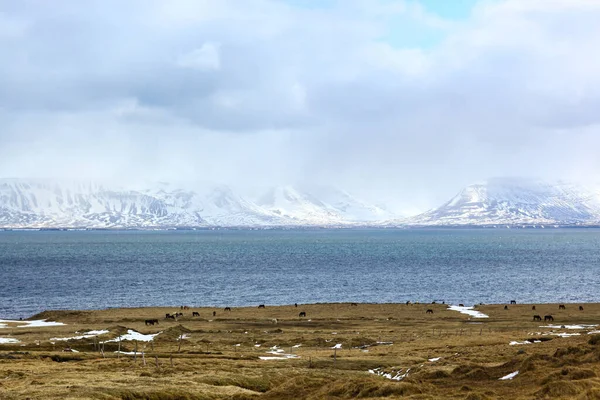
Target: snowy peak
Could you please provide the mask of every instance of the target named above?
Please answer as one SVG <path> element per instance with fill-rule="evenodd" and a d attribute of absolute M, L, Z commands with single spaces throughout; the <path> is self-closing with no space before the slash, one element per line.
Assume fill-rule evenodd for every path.
<path fill-rule="evenodd" d="M 516 225 L 557 224 L 561 225 L 584 224 L 597 224 L 600 220 L 600 190 L 564 182 L 549 182 L 535 179 L 513 178 L 498 178 L 468 186 L 452 199 L 440 207 L 404 221 L 410 225 Z"/>
<path fill-rule="evenodd" d="M 143 186 L 135 189 L 91 182 L 69 182 L 63 181 L 6 179 L 0 181 L 0 227 L 11 228 L 46 228 L 69 227 L 104 228 L 155 228 L 233 226 L 347 225 L 361 223 L 379 218 L 380 209 L 357 200 L 347 193 L 330 189 L 322 189 L 322 193 L 301 190 L 291 186 L 283 186 L 268 189 L 255 199 L 225 185 L 202 183 L 179 185 L 164 183 Z M 326 198 L 318 197 L 326 194 Z"/>
<path fill-rule="evenodd" d="M 393 215 L 374 205 L 365 202 L 353 196 L 347 192 L 333 187 L 304 185 L 296 187 L 287 185 L 269 189 L 256 199 L 256 203 L 262 207 L 278 215 L 296 219 L 300 217 L 314 219 L 327 219 L 337 223 L 352 222 L 368 222 L 388 219 L 393 217 Z"/>

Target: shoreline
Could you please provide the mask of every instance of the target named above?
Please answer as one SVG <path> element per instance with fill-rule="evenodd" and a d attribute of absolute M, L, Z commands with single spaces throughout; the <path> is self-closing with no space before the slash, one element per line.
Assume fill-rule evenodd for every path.
<path fill-rule="evenodd" d="M 150 305 L 146 306 L 117 307 L 70 309 L 50 309 L 41 311 L 23 319 L 25 321 L 39 319 L 39 316 L 48 313 L 94 312 L 121 310 L 139 311 L 175 309 L 181 310 L 181 305 Z M 408 305 L 417 306 L 422 306 L 433 305 L 450 307 L 462 304 L 468 308 L 475 308 L 489 306 L 536 306 L 540 307 L 565 305 L 580 306 L 600 305 L 600 300 L 593 302 L 559 302 L 537 303 L 523 303 L 511 304 L 510 302 L 504 303 L 489 303 L 481 304 L 453 303 L 433 302 L 429 303 L 421 302 L 412 302 Z M 360 306 L 406 306 L 406 303 L 400 303 L 356 302 L 344 301 L 342 302 L 327 302 L 305 303 L 297 303 L 298 307 L 304 306 L 308 307 L 313 306 L 349 306 L 353 304 Z M 223 310 L 226 306 L 240 310 L 251 310 L 258 307 L 258 304 L 254 305 L 244 305 L 240 306 L 232 305 L 188 305 L 190 310 Z M 274 308 L 296 308 L 294 304 L 272 304 L 264 303 L 265 307 Z M 10 319 L 0 315 L 0 319 Z"/>

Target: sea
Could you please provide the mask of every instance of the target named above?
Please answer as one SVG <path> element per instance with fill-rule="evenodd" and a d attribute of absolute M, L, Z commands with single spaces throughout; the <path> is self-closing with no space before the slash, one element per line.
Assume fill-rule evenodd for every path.
<path fill-rule="evenodd" d="M 412 301 L 474 304 L 506 303 L 514 299 L 519 303 L 572 302 L 600 302 L 600 229 L 300 229 L 294 230 L 110 231 L 0 231 L 0 318 L 26 318 L 44 310 L 69 309 L 101 309 L 113 307 L 188 306 L 212 306 L 223 307 L 341 302 L 387 303 Z"/>

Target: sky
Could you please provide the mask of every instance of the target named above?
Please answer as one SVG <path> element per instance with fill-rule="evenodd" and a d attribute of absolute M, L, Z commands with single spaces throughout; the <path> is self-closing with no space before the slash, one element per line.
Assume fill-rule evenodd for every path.
<path fill-rule="evenodd" d="M 465 185 L 500 176 L 524 176 L 597 182 L 600 166 L 600 1 L 593 0 L 93 0 L 20 1 L 0 0 L 0 177 L 99 179 L 123 182 L 150 181 L 211 181 L 250 186 L 308 183 L 339 186 L 369 201 L 388 204 L 397 211 L 408 214 L 435 206 L 456 194 Z"/>

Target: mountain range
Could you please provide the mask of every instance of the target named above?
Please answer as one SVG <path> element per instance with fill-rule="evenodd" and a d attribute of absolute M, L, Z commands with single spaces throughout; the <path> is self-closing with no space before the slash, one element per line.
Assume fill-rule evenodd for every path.
<path fill-rule="evenodd" d="M 314 186 L 307 188 L 283 186 L 268 189 L 253 195 L 245 195 L 225 185 L 203 183 L 195 185 L 186 184 L 178 186 L 167 183 L 154 184 L 139 188 L 121 187 L 94 182 L 10 179 L 0 180 L 0 228 L 54 228 L 58 227 L 89 228 L 172 228 L 195 227 L 306 226 L 344 226 L 370 223 L 395 217 L 392 213 L 358 199 L 346 192 L 335 188 Z"/>
<path fill-rule="evenodd" d="M 415 216 L 400 218 L 384 206 L 371 204 L 339 188 L 312 185 L 278 186 L 247 192 L 224 185 L 205 183 L 178 185 L 167 183 L 153 183 L 133 188 L 95 182 L 24 179 L 0 179 L 0 228 L 93 228 L 120 229 L 124 228 L 155 229 L 218 227 L 283 227 L 306 226 L 339 227 L 364 226 L 388 227 L 435 226 L 465 226 L 600 225 L 600 189 L 569 183 L 520 178 L 496 178 L 467 186 L 454 197 L 439 207 Z"/>

